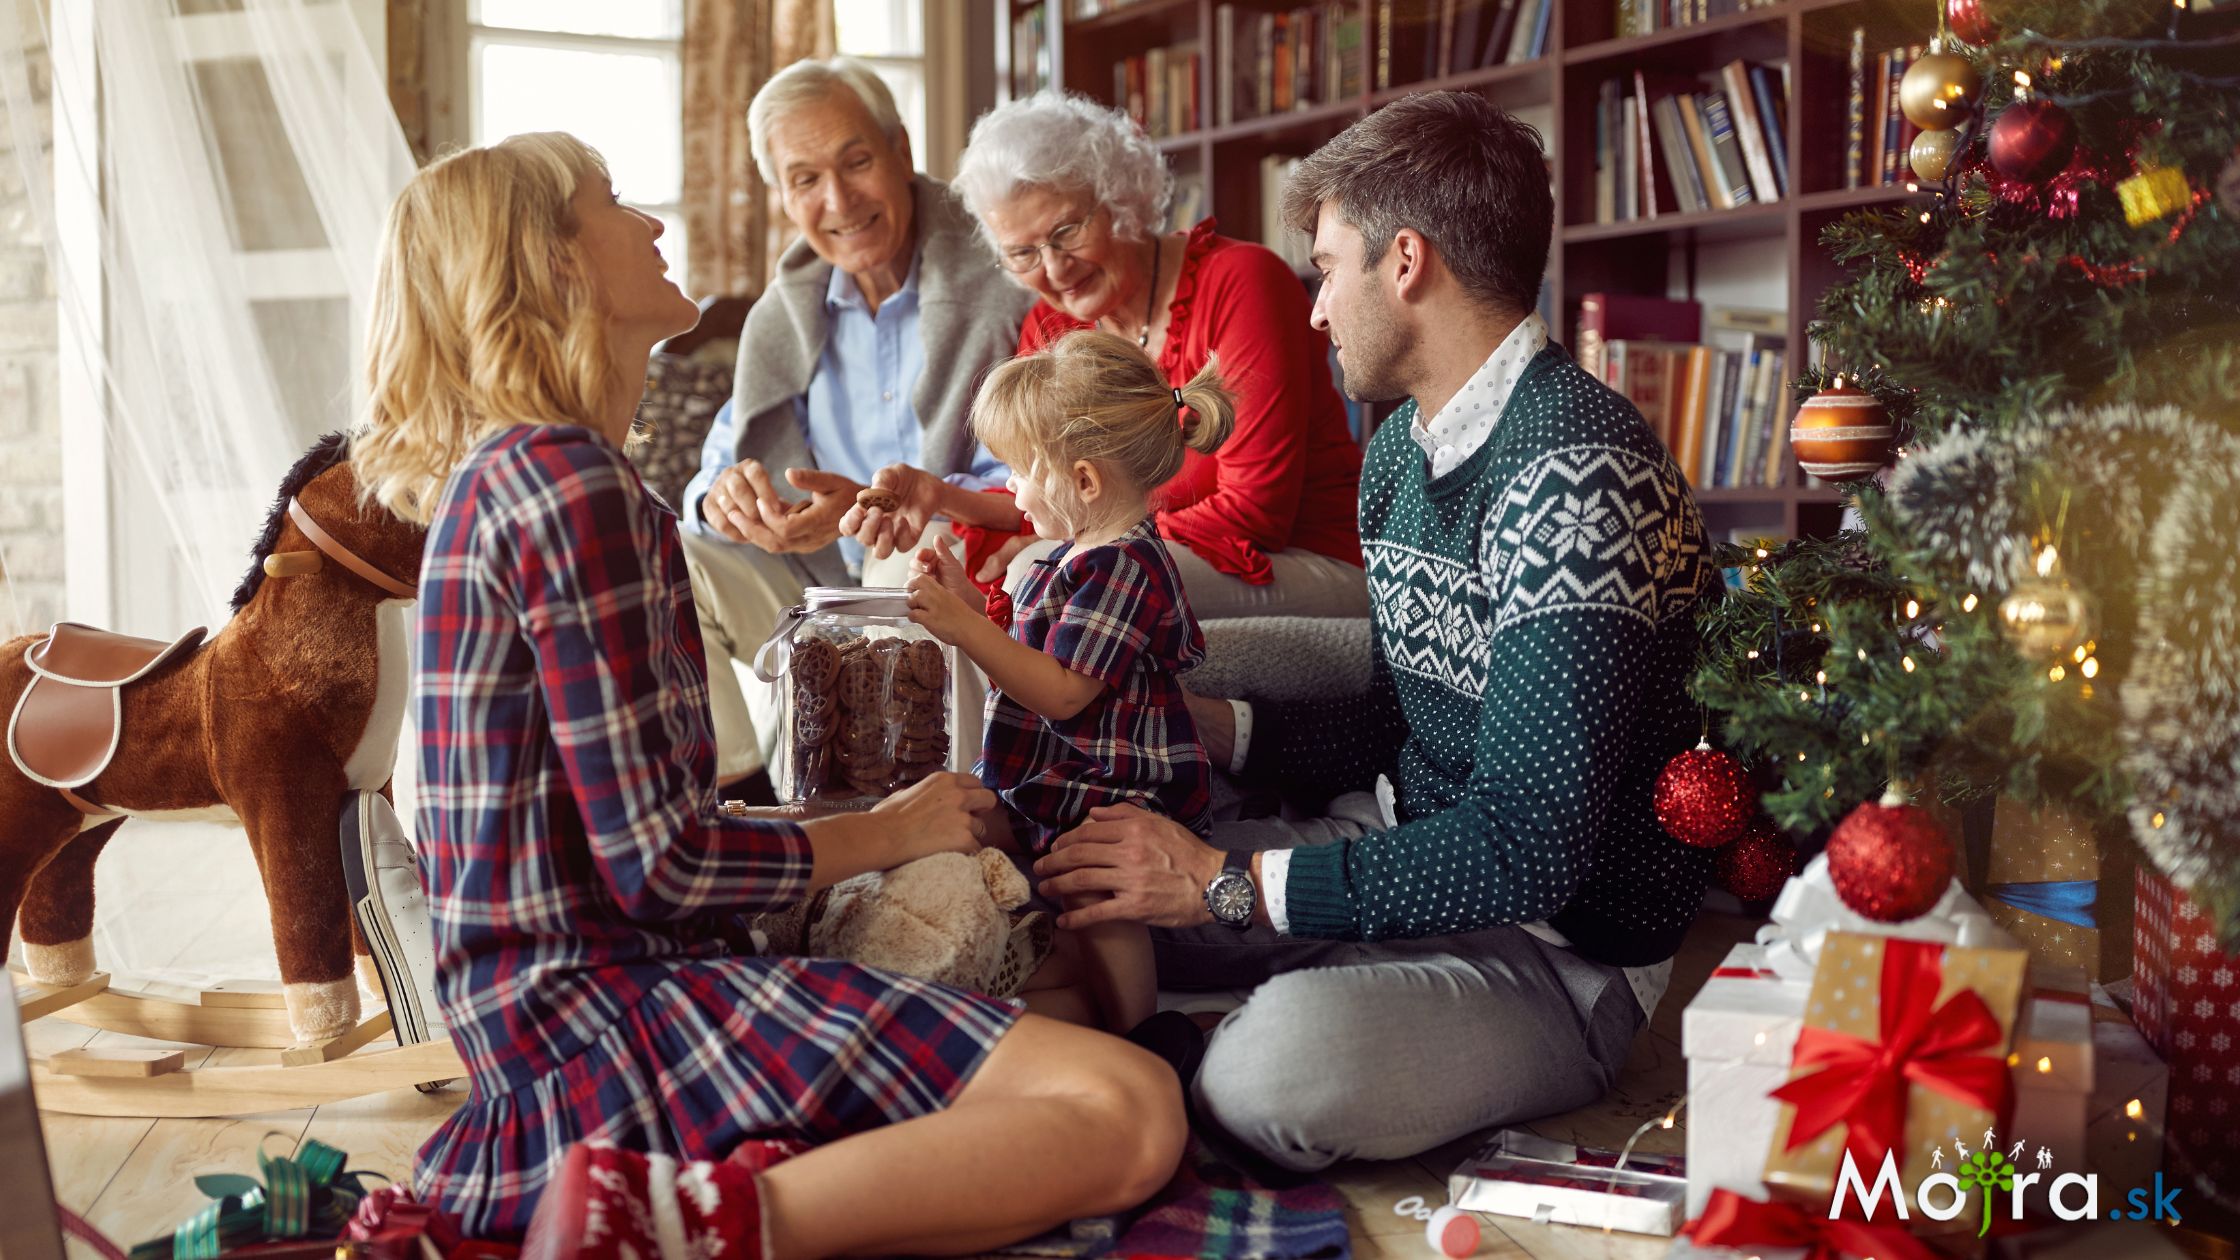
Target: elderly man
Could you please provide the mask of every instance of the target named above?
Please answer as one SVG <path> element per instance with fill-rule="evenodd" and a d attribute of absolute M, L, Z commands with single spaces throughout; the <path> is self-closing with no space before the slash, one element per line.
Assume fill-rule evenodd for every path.
<path fill-rule="evenodd" d="M 1372 603 L 1372 689 L 1365 696 L 1286 704 L 1191 703 L 1210 756 L 1325 807 L 1323 817 L 1216 824 L 1213 848 L 1170 821 L 1124 807 L 1097 811 L 1038 863 L 1046 895 L 1110 894 L 1060 918 L 1064 927 L 1122 918 L 1156 925 L 1163 985 L 1258 986 L 1212 1037 L 1194 1090 L 1201 1114 L 1268 1159 L 1293 1168 L 1416 1154 L 1480 1128 L 1552 1114 L 1593 1101 L 1611 1084 L 1660 992 L 1708 880 L 1708 855 L 1663 835 L 1651 812 L 1652 783 L 1665 761 L 1695 739 L 1699 717 L 1683 686 L 1697 653 L 1696 609 L 1719 589 L 1696 506 L 1680 471 L 1633 407 L 1573 363 L 1535 312 L 1554 214 L 1538 135 L 1473 93 L 1406 96 L 1354 124 L 1302 164 L 1284 194 L 1286 223 L 1314 234 L 1312 260 L 1323 277 L 1311 320 L 1329 333 L 1355 397 L 1409 400 L 1376 431 L 1361 477 L 1361 533 Z"/>
<path fill-rule="evenodd" d="M 912 150 L 887 87 L 866 65 L 844 58 L 795 63 L 771 78 L 750 103 L 752 155 L 802 237 L 781 257 L 776 276 L 748 316 L 742 336 L 733 398 L 717 416 L 681 508 L 686 549 L 707 647 L 720 778 L 732 780 L 759 768 L 775 735 L 775 709 L 758 688 L 743 689 L 725 657 L 746 662 L 806 585 L 846 585 L 855 577 L 901 585 L 903 574 L 880 572 L 898 545 L 907 546 L 928 524 L 922 519 L 864 521 L 858 538 L 843 538 L 840 521 L 881 467 L 907 463 L 969 488 L 1001 486 L 1007 473 L 970 437 L 966 421 L 971 400 L 984 371 L 1013 352 L 1030 296 L 1008 282 L 943 184 L 913 171 Z"/>

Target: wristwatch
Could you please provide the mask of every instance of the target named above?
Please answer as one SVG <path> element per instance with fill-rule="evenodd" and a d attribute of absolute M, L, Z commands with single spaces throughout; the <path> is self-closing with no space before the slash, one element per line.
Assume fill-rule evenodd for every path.
<path fill-rule="evenodd" d="M 1257 901 L 1257 890 L 1249 872 L 1252 853 L 1248 851 L 1230 851 L 1222 871 L 1211 880 L 1204 890 L 1205 903 L 1209 912 L 1217 923 L 1242 932 L 1251 926 Z"/>

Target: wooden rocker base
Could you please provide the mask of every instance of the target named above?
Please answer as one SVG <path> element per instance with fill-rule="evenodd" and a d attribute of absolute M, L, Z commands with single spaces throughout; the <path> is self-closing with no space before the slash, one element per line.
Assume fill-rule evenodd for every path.
<path fill-rule="evenodd" d="M 315 1106 L 466 1075 L 452 1042 L 446 1039 L 297 1066 L 276 1063 L 199 1068 L 140 1078 L 56 1074 L 44 1061 L 34 1061 L 30 1070 L 34 1094 L 40 1110 L 72 1115 L 147 1118 L 208 1118 L 247 1115 Z"/>
<path fill-rule="evenodd" d="M 41 1110 L 74 1115 L 149 1118 L 205 1118 L 255 1114 L 320 1105 L 409 1086 L 428 1092 L 433 1084 L 467 1075 L 450 1039 L 365 1052 L 370 1043 L 394 1033 L 390 1012 L 378 1010 L 341 1036 L 310 1046 L 295 1046 L 280 993 L 251 984 L 229 984 L 181 997 L 115 986 L 105 973 L 66 989 L 46 990 L 17 974 L 23 1019 L 53 1017 L 104 1030 L 170 1041 L 274 1051 L 266 1061 L 185 1070 L 181 1052 L 72 1050 L 30 1065 L 36 1103 Z"/>
<path fill-rule="evenodd" d="M 106 1031 L 209 1046 L 284 1050 L 297 1044 L 278 988 L 233 981 L 200 991 L 182 991 L 176 996 L 155 986 L 119 984 L 102 972 L 67 990 L 49 991 L 20 972 L 12 972 L 26 1020 L 46 1015 Z"/>

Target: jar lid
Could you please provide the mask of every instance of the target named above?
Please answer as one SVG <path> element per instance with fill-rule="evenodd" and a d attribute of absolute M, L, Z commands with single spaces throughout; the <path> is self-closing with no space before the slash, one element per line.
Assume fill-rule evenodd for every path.
<path fill-rule="evenodd" d="M 765 683 L 776 683 L 789 668 L 794 630 L 811 616 L 832 614 L 906 620 L 909 614 L 908 595 L 902 588 L 838 587 L 809 587 L 803 592 L 803 602 L 788 609 L 756 654 L 751 666 L 756 676 Z"/>

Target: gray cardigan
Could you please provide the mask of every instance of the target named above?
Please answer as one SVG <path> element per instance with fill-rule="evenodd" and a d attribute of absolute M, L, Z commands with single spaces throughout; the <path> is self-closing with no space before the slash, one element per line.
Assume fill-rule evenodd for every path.
<path fill-rule="evenodd" d="M 919 467 L 942 477 L 968 470 L 975 444 L 967 423 L 971 402 L 989 369 L 1016 353 L 1022 319 L 1035 297 L 1008 277 L 976 234 L 976 225 L 944 184 L 920 173 L 912 181 L 918 256 L 919 324 L 926 365 L 910 396 L 923 430 Z M 733 396 L 737 441 L 733 459 L 756 458 L 782 490 L 790 490 L 782 474 L 791 467 L 816 467 L 800 408 L 829 336 L 826 296 L 833 268 L 798 239 L 782 255 L 775 278 L 749 312 L 742 332 Z M 849 580 L 838 547 L 793 557 L 813 584 L 837 585 Z"/>

